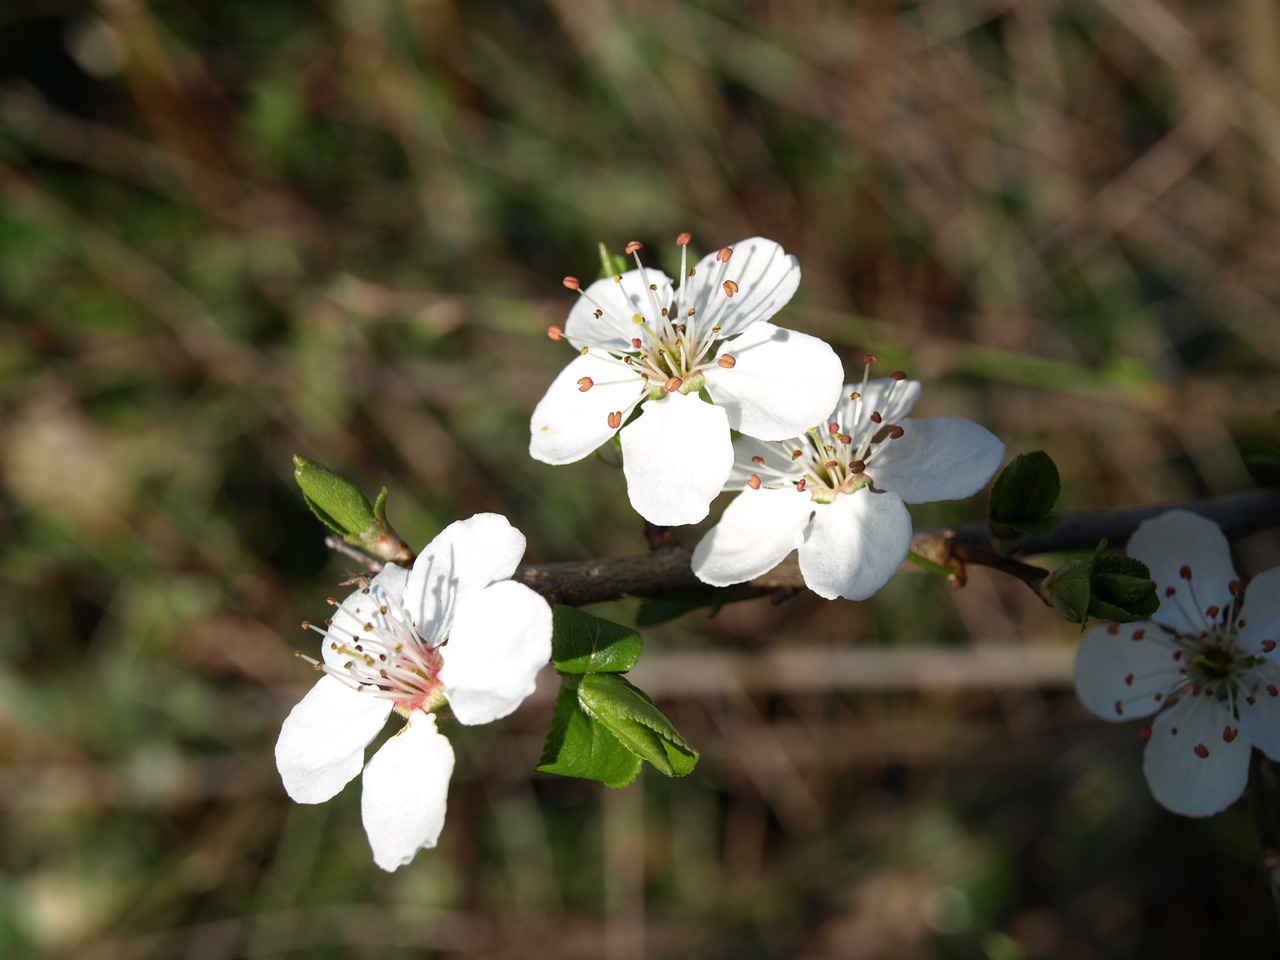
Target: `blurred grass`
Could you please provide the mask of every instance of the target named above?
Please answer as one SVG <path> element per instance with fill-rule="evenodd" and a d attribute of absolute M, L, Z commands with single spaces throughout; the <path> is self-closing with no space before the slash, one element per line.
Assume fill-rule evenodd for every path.
<path fill-rule="evenodd" d="M 290 654 L 348 565 L 329 556 L 290 479 L 294 451 L 392 491 L 392 519 L 416 544 L 477 509 L 503 511 L 528 534 L 532 558 L 568 559 L 644 549 L 615 468 L 599 460 L 553 469 L 526 457 L 528 413 L 567 355 L 541 335 L 569 306 L 558 278 L 594 270 L 596 243 L 643 239 L 654 263 L 672 267 L 675 233 L 689 228 L 700 251 L 760 232 L 800 256 L 806 279 L 782 322 L 828 338 L 850 365 L 866 350 L 929 381 L 920 413 L 972 416 L 1018 449 L 1047 448 L 1063 468 L 1067 508 L 1169 500 L 1249 486 L 1237 439 L 1273 435 L 1279 406 L 1280 108 L 1275 10 L 1260 0 L 1225 6 L 1086 0 L 1050 5 L 963 0 L 915 3 L 455 3 L 396 0 L 162 2 L 33 0 L 0 9 L 0 724 L 0 955 L 17 957 L 556 956 L 1122 958 L 1275 956 L 1277 935 L 1245 812 L 1196 823 L 1163 815 L 1141 784 L 1136 733 L 1091 722 L 1057 680 L 843 688 L 819 673 L 788 686 L 759 669 L 738 693 L 679 686 L 683 652 L 916 650 L 927 674 L 931 647 L 951 652 L 1015 641 L 1066 664 L 1074 636 L 1014 586 L 976 572 L 965 591 L 906 577 L 870 604 L 758 603 L 652 630 L 648 688 L 705 754 L 698 774 L 618 794 L 532 775 L 549 709 L 545 697 L 497 728 L 464 731 L 442 848 L 389 877 L 371 867 L 353 788 L 320 808 L 288 803 L 270 756 L 279 721 L 309 680 Z M 976 502 L 917 509 L 921 526 L 979 516 Z M 1240 551 L 1251 573 L 1278 562 L 1276 540 L 1259 536 Z"/>

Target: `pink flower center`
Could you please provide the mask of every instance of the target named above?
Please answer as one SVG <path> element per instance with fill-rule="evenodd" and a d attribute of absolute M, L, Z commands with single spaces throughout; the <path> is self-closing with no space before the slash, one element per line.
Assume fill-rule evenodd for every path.
<path fill-rule="evenodd" d="M 344 603 L 338 614 L 326 622 L 326 629 L 306 622 L 302 625 L 325 636 L 325 654 L 323 663 L 298 654 L 316 667 L 355 689 L 392 701 L 397 711 L 406 716 L 415 709 L 431 712 L 444 703 L 443 685 L 439 677 L 443 662 L 440 645 L 431 645 L 417 632 L 408 613 L 399 602 L 374 585 L 370 585 Z"/>

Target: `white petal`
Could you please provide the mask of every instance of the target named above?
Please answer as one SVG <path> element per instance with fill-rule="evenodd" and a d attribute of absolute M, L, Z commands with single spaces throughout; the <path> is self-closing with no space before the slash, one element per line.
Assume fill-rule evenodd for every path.
<path fill-rule="evenodd" d="M 615 352 L 630 352 L 634 350 L 631 341 L 637 334 L 632 317 L 637 314 L 648 320 L 652 326 L 659 318 L 654 308 L 655 301 L 658 311 L 671 305 L 673 298 L 672 280 L 659 270 L 645 267 L 643 274 L 637 269 L 621 274 L 621 281 L 611 278 L 598 280 L 589 285 L 571 310 L 565 325 L 566 338 L 576 347 L 602 347 Z M 597 308 L 603 312 L 599 319 L 594 315 Z M 650 283 L 658 286 L 656 291 L 648 290 Z"/>
<path fill-rule="evenodd" d="M 384 870 L 391 871 L 409 863 L 419 850 L 435 846 L 445 819 L 448 786 L 454 765 L 454 753 L 447 739 L 437 731 L 434 715 L 413 710 L 404 728 L 382 746 L 368 763 L 363 776 L 362 818 L 376 864 Z"/>
<path fill-rule="evenodd" d="M 293 709 L 284 721 L 275 749 L 276 761 L 286 792 L 298 803 L 318 803 L 330 799 L 358 774 L 364 764 L 364 749 L 385 723 L 391 709 L 391 702 L 351 688 L 328 675 L 322 677 Z"/>
<path fill-rule="evenodd" d="M 644 391 L 643 381 L 619 363 L 591 353 L 577 357 L 565 367 L 536 406 L 530 421 L 530 455 L 536 460 L 555 465 L 567 464 L 582 459 L 606 441 L 616 430 L 609 425 L 609 414 L 616 412 L 627 414 Z M 585 392 L 581 391 L 579 381 L 584 377 L 590 378 L 595 384 Z"/>
<path fill-rule="evenodd" d="M 1215 523 L 1184 510 L 1172 510 L 1141 523 L 1127 544 L 1127 553 L 1148 565 L 1162 604 L 1153 619 L 1180 633 L 1198 633 L 1207 626 L 1204 610 L 1213 605 L 1226 609 L 1231 600 L 1228 584 L 1236 578 L 1227 540 Z M 1190 582 L 1182 578 L 1180 571 L 1185 564 L 1193 574 Z M 1174 596 L 1165 596 L 1169 587 L 1174 589 Z"/>
<path fill-rule="evenodd" d="M 1143 770 L 1154 799 L 1171 812 L 1187 816 L 1207 816 L 1224 810 L 1242 794 L 1247 782 L 1251 745 L 1242 735 L 1229 742 L 1224 739 L 1224 729 L 1234 725 L 1230 709 L 1212 696 L 1191 695 L 1185 697 L 1157 716 L 1152 725 L 1152 734 L 1144 752 Z M 1196 753 L 1196 747 L 1203 747 L 1204 757 Z"/>
<path fill-rule="evenodd" d="M 718 523 L 709 530 L 693 551 L 692 570 L 704 582 L 718 587 L 747 581 L 772 569 L 803 542 L 806 528 L 815 506 L 810 495 L 790 489 L 746 489 L 729 504 Z"/>
<path fill-rule="evenodd" d="M 721 327 L 721 336 L 728 337 L 743 331 L 752 323 L 769 319 L 790 301 L 799 285 L 800 267 L 795 257 L 786 254 L 779 244 L 766 238 L 754 237 L 731 244 L 733 252 L 729 263 L 723 266 L 715 260 L 716 254 L 709 254 L 696 265 L 694 276 L 686 293 L 691 298 L 686 305 L 696 307 L 696 316 Z M 727 300 L 722 284 L 729 279 L 738 284 L 738 292 Z"/>
<path fill-rule="evenodd" d="M 842 390 L 843 372 L 839 359 L 829 345 L 815 337 L 781 328 L 762 321 L 751 325 L 737 338 L 721 346 L 720 355 L 732 355 L 736 364 L 731 368 L 713 366 L 704 372 L 707 390 L 714 401 L 725 408 L 731 427 L 749 436 L 765 440 L 780 440 L 792 438 L 823 422 L 838 401 Z"/>
<path fill-rule="evenodd" d="M 892 378 L 878 378 L 868 382 L 864 388 L 861 384 L 847 384 L 842 391 L 840 405 L 833 417 L 845 433 L 860 434 L 860 428 L 870 428 L 872 413 L 879 413 L 884 423 L 901 423 L 909 414 L 918 400 L 922 390 L 920 382 L 908 380 L 897 381 Z"/>
<path fill-rule="evenodd" d="M 1252 579 L 1245 589 L 1244 603 L 1238 618 L 1246 623 L 1237 633 L 1237 646 L 1241 651 L 1271 655 L 1273 650 L 1280 659 L 1280 652 L 1274 644 L 1269 651 L 1263 648 L 1267 640 L 1280 645 L 1280 566 L 1262 573 Z"/>
<path fill-rule="evenodd" d="M 551 660 L 552 611 L 544 599 L 525 585 L 506 580 L 495 584 L 458 604 L 447 645 L 443 649 L 443 666 L 439 675 L 455 717 L 464 724 L 486 723 L 509 714 L 534 690 L 536 673 Z"/>
<path fill-rule="evenodd" d="M 1242 680 L 1242 685 L 1246 687 L 1237 701 L 1237 710 L 1243 735 L 1254 746 L 1260 749 L 1273 760 L 1280 760 L 1280 668 L 1274 663 L 1264 660 L 1252 669 Z"/>
<path fill-rule="evenodd" d="M 902 500 L 894 493 L 873 493 L 865 488 L 848 495 L 841 495 L 831 504 L 818 504 L 806 541 L 799 549 L 800 568 L 806 584 L 812 591 L 825 598 L 866 599 L 878 591 L 898 569 L 909 552 L 912 533 L 911 518 Z"/>
<path fill-rule="evenodd" d="M 1116 722 L 1153 715 L 1161 708 L 1181 677 L 1176 645 L 1153 623 L 1140 622 L 1117 626 L 1116 633 L 1111 632 L 1112 625 L 1095 626 L 1085 636 L 1078 649 L 1075 667 L 1075 680 L 1077 695 L 1087 709 L 1104 720 Z"/>
<path fill-rule="evenodd" d="M 483 513 L 449 525 L 428 544 L 418 556 L 409 575 L 403 601 L 421 637 L 430 645 L 439 644 L 448 633 L 456 604 L 463 599 L 480 592 L 496 581 L 510 578 L 523 556 L 526 544 L 525 537 L 500 514 Z"/>
<path fill-rule="evenodd" d="M 900 438 L 881 442 L 869 463 L 867 471 L 873 478 L 877 487 L 895 492 L 907 503 L 922 503 L 968 497 L 980 490 L 998 470 L 1003 459 L 1005 445 L 984 427 L 967 420 L 955 418 L 906 420 L 900 424 L 905 432 Z"/>
<path fill-rule="evenodd" d="M 678 525 L 698 522 L 707 516 L 711 501 L 721 490 L 733 466 L 733 450 L 725 411 L 692 395 L 673 393 L 660 400 L 646 402 L 639 417 L 621 432 L 624 473 L 632 506 L 646 520 L 659 525 Z"/>

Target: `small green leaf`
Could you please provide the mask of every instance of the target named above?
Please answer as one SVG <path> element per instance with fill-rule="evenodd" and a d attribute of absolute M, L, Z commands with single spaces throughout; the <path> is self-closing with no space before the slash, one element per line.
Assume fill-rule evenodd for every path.
<path fill-rule="evenodd" d="M 643 639 L 635 630 L 565 605 L 556 605 L 553 609 L 552 661 L 559 672 L 567 674 L 618 673 L 627 671 L 635 665 L 641 652 Z"/>
<path fill-rule="evenodd" d="M 621 677 L 608 674 L 594 674 L 582 677 L 578 690 L 578 700 L 585 711 L 604 726 L 631 752 L 652 764 L 668 777 L 686 775 L 694 769 L 699 757 L 698 751 L 682 736 L 644 693 Z"/>
<path fill-rule="evenodd" d="M 1096 557 L 1091 584 L 1091 600 L 1089 613 L 1096 617 L 1117 622 L 1129 622 L 1146 619 L 1156 612 L 1160 604 L 1158 593 L 1147 566 L 1136 558 L 1120 555 L 1104 555 Z"/>
<path fill-rule="evenodd" d="M 537 769 L 542 772 L 599 781 L 611 787 L 625 787 L 634 781 L 641 767 L 641 759 L 630 751 L 604 726 L 582 709 L 578 697 L 578 678 L 566 676 L 555 704 L 550 731 Z"/>
<path fill-rule="evenodd" d="M 309 507 L 319 520 L 341 537 L 343 541 L 382 561 L 406 565 L 413 562 L 414 553 L 392 528 L 386 517 L 387 488 L 382 489 L 375 503 L 371 505 L 352 482 L 301 456 L 294 455 L 295 478 Z"/>
<path fill-rule="evenodd" d="M 1159 601 L 1155 585 L 1145 564 L 1131 557 L 1105 554 L 1106 542 L 1104 538 L 1091 556 L 1068 561 L 1044 579 L 1040 589 L 1042 595 L 1068 622 L 1085 624 L 1090 616 L 1122 623 L 1146 619 L 1159 607 Z"/>
<path fill-rule="evenodd" d="M 1043 450 L 1017 455 L 996 478 L 988 502 L 988 526 L 994 546 L 1001 553 L 1012 552 L 1024 536 L 1047 536 L 1056 526 L 1058 518 L 1053 510 L 1060 493 L 1060 476 L 1054 461 Z"/>
<path fill-rule="evenodd" d="M 329 470 L 299 455 L 293 457 L 295 478 L 309 507 L 319 520 L 343 538 L 357 537 L 372 526 L 377 519 L 374 508 L 354 484 Z"/>

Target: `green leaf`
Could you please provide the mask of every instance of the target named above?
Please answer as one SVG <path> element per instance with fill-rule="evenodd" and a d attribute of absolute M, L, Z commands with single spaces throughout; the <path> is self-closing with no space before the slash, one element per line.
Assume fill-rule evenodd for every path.
<path fill-rule="evenodd" d="M 634 781 L 641 767 L 641 759 L 630 751 L 602 724 L 582 709 L 578 697 L 578 678 L 566 677 L 556 701 L 550 731 L 537 769 L 542 772 L 599 781 L 611 787 L 625 787 Z"/>
<path fill-rule="evenodd" d="M 994 483 L 988 503 L 988 526 L 995 548 L 1002 553 L 1012 552 L 1025 535 L 1046 537 L 1056 526 L 1058 518 L 1053 510 L 1060 493 L 1060 477 L 1054 461 L 1043 450 L 1018 455 L 1001 472 Z"/>
<path fill-rule="evenodd" d="M 1122 623 L 1146 619 L 1160 606 L 1156 587 L 1145 564 L 1131 557 L 1105 554 L 1106 542 L 1104 538 L 1091 556 L 1068 561 L 1047 577 L 1039 588 L 1043 597 L 1069 622 L 1084 624 L 1090 616 Z"/>
<path fill-rule="evenodd" d="M 309 507 L 319 520 L 343 538 L 358 537 L 376 522 L 375 509 L 352 482 L 301 456 L 295 455 L 293 459 L 295 470 L 295 478 Z M 379 498 L 380 505 L 386 496 Z"/>
<path fill-rule="evenodd" d="M 641 654 L 643 639 L 640 634 L 631 628 L 597 617 L 573 607 L 557 604 L 553 609 L 552 661 L 557 671 L 566 674 L 620 673 L 632 669 Z"/>
<path fill-rule="evenodd" d="M 1149 569 L 1141 560 L 1121 555 L 1103 555 L 1096 558 L 1091 583 L 1091 598 L 1089 613 L 1093 616 L 1117 622 L 1130 622 L 1149 618 L 1159 607 L 1160 601 L 1155 584 L 1151 578 Z"/>
<path fill-rule="evenodd" d="M 632 753 L 648 761 L 667 776 L 683 776 L 693 771 L 700 754 L 674 727 L 645 694 L 621 677 L 609 674 L 593 674 L 581 678 L 578 690 L 578 701 L 586 712 L 605 727 Z"/>

